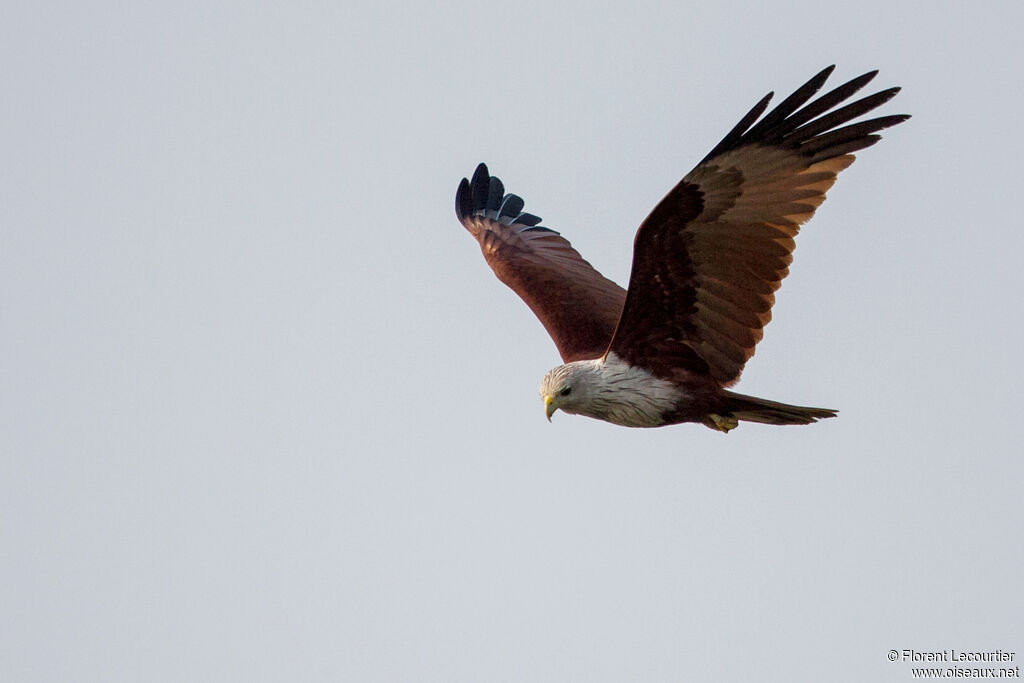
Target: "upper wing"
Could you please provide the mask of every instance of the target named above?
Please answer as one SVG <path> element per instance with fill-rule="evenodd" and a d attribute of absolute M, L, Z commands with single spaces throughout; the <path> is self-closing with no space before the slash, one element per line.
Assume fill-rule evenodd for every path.
<path fill-rule="evenodd" d="M 489 176 L 486 165 L 480 163 L 470 181 L 464 178 L 459 185 L 456 197 L 456 211 L 458 218 L 479 243 L 486 260 L 499 279 L 516 292 L 534 312 L 548 331 L 565 362 L 599 357 L 607 350 L 626 297 L 625 290 L 601 275 L 557 232 L 538 225 L 540 218 L 522 211 L 525 203 L 518 196 L 504 193 L 504 187 L 498 178 Z"/>
<path fill-rule="evenodd" d="M 833 110 L 872 79 L 877 71 L 853 79 L 804 106 L 826 81 L 834 67 L 829 67 L 815 76 L 757 123 L 772 95 L 765 96 L 702 161 L 655 208 L 638 230 L 626 303 L 609 351 L 664 378 L 679 377 L 680 371 L 709 375 L 722 386 L 735 383 L 770 320 L 774 294 L 787 274 L 799 226 L 811 217 L 840 172 L 854 161 L 853 152 L 871 146 L 881 137 L 875 133 L 910 118 L 904 115 L 886 116 L 850 125 L 843 125 L 891 99 L 900 88 L 891 88 Z"/>

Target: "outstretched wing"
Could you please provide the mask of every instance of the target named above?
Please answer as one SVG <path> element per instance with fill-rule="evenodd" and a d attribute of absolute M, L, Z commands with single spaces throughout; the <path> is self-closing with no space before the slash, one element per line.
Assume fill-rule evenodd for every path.
<path fill-rule="evenodd" d="M 505 193 L 500 179 L 489 175 L 486 165 L 481 163 L 470 180 L 462 179 L 456 194 L 456 211 L 458 218 L 479 243 L 486 260 L 499 279 L 516 292 L 536 314 L 554 341 L 564 362 L 599 357 L 607 350 L 626 297 L 626 291 L 597 272 L 559 233 L 539 225 L 541 218 L 522 212 L 524 201 L 516 195 Z"/>
<path fill-rule="evenodd" d="M 771 94 L 762 99 L 690 173 L 661 201 L 641 225 L 635 238 L 633 265 L 623 313 L 609 351 L 662 377 L 679 379 L 685 373 L 708 375 L 724 387 L 736 381 L 769 322 L 775 293 L 788 271 L 798 227 L 811 217 L 840 172 L 854 161 L 853 153 L 879 141 L 878 131 L 908 119 L 905 115 L 886 116 L 848 125 L 850 121 L 890 100 L 900 88 L 890 88 L 835 109 L 876 76 L 874 71 L 849 81 L 808 104 L 835 67 L 823 70 L 755 124 L 767 107 Z"/>

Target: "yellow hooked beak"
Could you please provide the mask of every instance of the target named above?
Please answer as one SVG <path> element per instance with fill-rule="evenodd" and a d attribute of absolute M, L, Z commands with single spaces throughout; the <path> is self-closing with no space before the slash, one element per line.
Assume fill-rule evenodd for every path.
<path fill-rule="evenodd" d="M 544 396 L 544 399 L 546 415 L 548 421 L 551 422 L 551 418 L 553 414 L 558 408 L 558 407 L 555 403 L 554 397 L 549 394 Z"/>

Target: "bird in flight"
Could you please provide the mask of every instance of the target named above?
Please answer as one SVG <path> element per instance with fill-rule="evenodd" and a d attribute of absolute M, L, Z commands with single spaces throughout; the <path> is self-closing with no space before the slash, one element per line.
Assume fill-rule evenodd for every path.
<path fill-rule="evenodd" d="M 528 304 L 552 337 L 564 363 L 548 372 L 539 386 L 549 422 L 556 409 L 630 427 L 655 427 L 694 421 L 726 433 L 743 421 L 780 425 L 806 424 L 837 415 L 836 410 L 791 405 L 731 392 L 771 317 L 774 294 L 789 271 L 796 233 L 824 200 L 838 173 L 855 161 L 853 153 L 877 143 L 880 131 L 909 119 L 907 115 L 887 115 L 856 123 L 849 122 L 889 101 L 900 89 L 895 87 L 843 104 L 877 75 L 877 70 L 857 77 L 812 101 L 835 67 L 830 65 L 765 115 L 772 92 L 759 101 L 732 129 L 655 207 L 636 232 L 631 273 L 626 291 L 600 274 L 557 232 L 541 225 L 540 217 L 523 212 L 524 200 L 509 193 L 481 162 L 471 179 L 462 179 L 454 201 L 458 218 L 478 243 L 493 272 Z"/>

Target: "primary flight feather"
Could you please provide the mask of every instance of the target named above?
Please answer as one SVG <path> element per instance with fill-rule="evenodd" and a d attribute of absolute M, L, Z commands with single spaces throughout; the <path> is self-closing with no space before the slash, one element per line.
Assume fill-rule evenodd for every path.
<path fill-rule="evenodd" d="M 551 370 L 540 384 L 548 418 L 558 409 L 626 426 L 646 428 L 695 421 L 726 433 L 742 420 L 772 424 L 806 424 L 837 415 L 835 410 L 788 405 L 731 392 L 771 317 L 774 294 L 787 274 L 797 232 L 821 204 L 838 173 L 854 162 L 853 153 L 877 143 L 879 131 L 908 119 L 908 115 L 891 115 L 849 123 L 891 99 L 900 89 L 891 88 L 840 106 L 878 74 L 866 73 L 811 101 L 835 67 L 824 69 L 763 117 L 772 93 L 760 100 L 707 156 L 675 186 L 642 223 L 636 234 L 628 291 L 602 276 L 559 233 L 540 225 L 541 218 L 522 211 L 525 205 L 480 163 L 471 180 L 463 178 L 456 194 L 456 216 L 476 239 L 495 274 L 527 303 L 551 335 L 565 364 Z"/>

